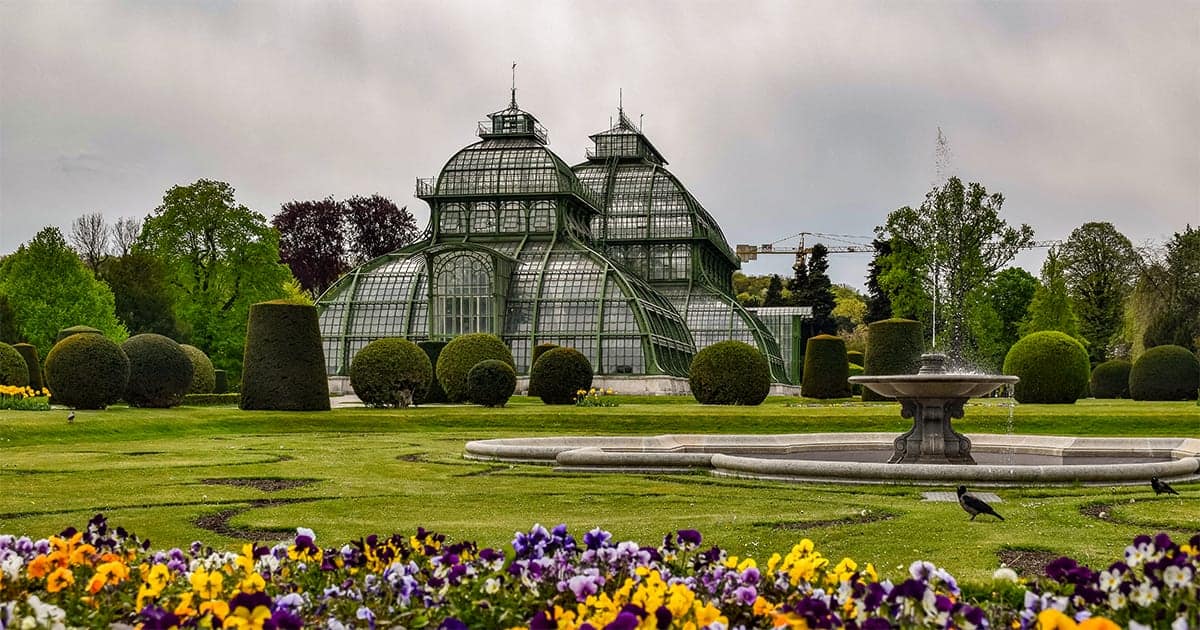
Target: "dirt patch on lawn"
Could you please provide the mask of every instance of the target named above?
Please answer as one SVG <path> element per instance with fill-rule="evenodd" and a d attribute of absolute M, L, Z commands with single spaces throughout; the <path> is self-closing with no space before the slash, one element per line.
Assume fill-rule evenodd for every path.
<path fill-rule="evenodd" d="M 1031 578 L 1045 577 L 1045 566 L 1062 555 L 1042 550 L 1010 549 L 1002 549 L 996 553 L 1000 561 L 1006 566 L 1014 570 L 1022 577 Z"/>
<path fill-rule="evenodd" d="M 777 531 L 800 531 L 810 529 L 850 525 L 859 525 L 890 520 L 896 515 L 885 512 L 869 512 L 865 514 L 841 518 L 804 521 L 782 521 L 755 523 L 755 526 L 768 527 Z"/>
<path fill-rule="evenodd" d="M 209 485 L 221 485 L 239 487 L 247 487 L 266 492 L 274 492 L 307 486 L 320 481 L 319 479 L 294 479 L 272 478 L 205 478 L 200 482 Z"/>
<path fill-rule="evenodd" d="M 312 501 L 318 499 L 308 498 L 302 499 L 272 499 L 255 501 L 247 506 L 226 509 L 218 512 L 199 517 L 192 522 L 198 527 L 227 537 L 257 542 L 268 541 L 280 541 L 288 539 L 294 531 L 290 529 L 243 528 L 232 526 L 229 521 L 236 516 L 255 508 L 267 507 Z"/>

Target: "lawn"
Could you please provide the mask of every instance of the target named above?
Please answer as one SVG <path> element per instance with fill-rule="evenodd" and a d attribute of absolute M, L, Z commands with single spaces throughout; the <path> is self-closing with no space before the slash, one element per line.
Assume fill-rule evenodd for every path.
<path fill-rule="evenodd" d="M 965 580 L 984 580 L 1005 558 L 1022 551 L 1069 555 L 1103 565 L 1117 558 L 1135 534 L 1164 530 L 1179 538 L 1196 532 L 1200 517 L 1200 483 L 1176 483 L 1183 497 L 1156 498 L 1146 486 L 1002 489 L 997 509 L 1008 521 L 969 520 L 955 503 L 923 502 L 917 487 L 804 485 L 719 479 L 703 475 L 589 475 L 557 473 L 545 467 L 497 465 L 463 460 L 463 444 L 473 439 L 535 435 L 857 431 L 901 431 L 907 428 L 895 404 L 797 404 L 795 399 L 773 398 L 757 408 L 701 407 L 688 398 L 623 398 L 616 408 L 550 407 L 518 397 L 502 410 L 463 406 L 431 406 L 405 410 L 341 409 L 326 413 L 243 412 L 231 407 L 81 411 L 70 425 L 64 412 L 0 412 L 0 532 L 46 536 L 104 511 L 112 522 L 151 538 L 156 547 L 199 541 L 234 549 L 243 537 L 279 541 L 297 526 L 311 526 L 326 547 L 369 533 L 411 532 L 419 525 L 486 545 L 506 546 L 516 530 L 566 522 L 577 536 L 599 525 L 619 537 L 650 544 L 676 528 L 697 528 L 709 542 L 764 560 L 807 536 L 827 555 L 874 562 L 884 575 L 899 576 L 913 559 L 931 559 Z M 1023 405 L 1012 409 L 997 399 L 973 403 L 956 427 L 967 433 L 1002 433 L 1011 430 L 1032 434 L 1200 437 L 1200 408 L 1194 403 L 1138 403 L 1127 401 L 1085 401 L 1065 406 Z"/>

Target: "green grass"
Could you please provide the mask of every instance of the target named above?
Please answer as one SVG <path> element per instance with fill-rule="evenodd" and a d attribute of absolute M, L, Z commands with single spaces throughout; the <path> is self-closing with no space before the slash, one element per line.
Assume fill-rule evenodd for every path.
<path fill-rule="evenodd" d="M 112 521 L 152 539 L 156 546 L 181 545 L 196 539 L 234 549 L 240 542 L 197 526 L 197 518 L 237 508 L 229 526 L 281 539 L 301 524 L 316 529 L 319 544 L 333 545 L 369 533 L 410 532 L 420 525 L 487 545 L 506 546 L 515 531 L 566 522 L 577 536 L 598 525 L 619 537 L 652 544 L 674 528 L 701 529 L 707 542 L 764 560 L 808 536 L 825 555 L 875 563 L 883 574 L 898 577 L 913 559 L 932 559 L 968 581 L 986 579 L 998 565 L 998 550 L 1028 549 L 1067 554 L 1100 565 L 1115 560 L 1135 534 L 1165 529 L 1180 537 L 1195 531 L 1200 505 L 1200 483 L 1175 484 L 1184 497 L 1155 498 L 1148 486 L 998 489 L 1006 522 L 970 521 L 955 503 L 922 503 L 919 487 L 804 485 L 719 479 L 705 475 L 591 475 L 556 473 L 545 467 L 468 462 L 461 456 L 467 440 L 497 437 L 582 434 L 763 433 L 905 430 L 896 404 L 796 405 L 796 399 L 773 398 L 756 408 L 698 406 L 688 398 L 622 398 L 616 408 L 549 407 L 517 396 L 506 409 L 440 405 L 406 410 L 343 409 L 325 413 L 242 412 L 233 407 L 192 407 L 169 410 L 112 408 L 101 412 L 80 411 L 75 424 L 66 423 L 66 412 L 0 412 L 0 532 L 47 536 L 103 510 Z M 1138 403 L 1127 401 L 1083 401 L 1071 406 L 1016 406 L 1011 420 L 1014 432 L 1035 434 L 1200 437 L 1200 411 L 1194 403 Z M 990 399 L 971 405 L 956 427 L 965 432 L 1007 432 L 1010 408 Z M 309 479 L 312 484 L 273 492 L 202 482 L 214 478 Z M 1081 515 L 1080 509 L 1096 502 L 1108 505 L 1109 521 Z"/>

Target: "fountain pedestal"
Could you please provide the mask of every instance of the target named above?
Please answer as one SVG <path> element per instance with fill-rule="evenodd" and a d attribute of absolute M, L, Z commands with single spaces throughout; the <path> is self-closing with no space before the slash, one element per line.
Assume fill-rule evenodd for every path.
<path fill-rule="evenodd" d="M 1014 376 L 963 374 L 948 374 L 945 369 L 946 356 L 939 354 L 924 354 L 919 374 L 875 376 L 856 376 L 849 379 L 851 383 L 863 385 L 882 395 L 897 399 L 901 404 L 901 416 L 913 420 L 912 428 L 894 440 L 894 452 L 888 463 L 976 464 L 970 453 L 971 443 L 969 439 L 953 430 L 952 419 L 963 418 L 965 402 L 971 398 L 985 395 L 1002 386 L 1014 384 L 1020 379 Z"/>

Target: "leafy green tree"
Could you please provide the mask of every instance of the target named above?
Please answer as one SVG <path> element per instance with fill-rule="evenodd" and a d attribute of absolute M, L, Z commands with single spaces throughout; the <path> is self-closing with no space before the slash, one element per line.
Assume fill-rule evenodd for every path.
<path fill-rule="evenodd" d="M 970 293 L 968 297 L 968 322 L 975 339 L 972 361 L 980 368 L 987 370 L 996 370 L 1000 368 L 1008 351 L 1020 338 L 1020 326 L 1027 316 L 1029 305 L 1039 284 L 1038 279 L 1022 268 L 1010 267 L 999 272 L 989 284 Z"/>
<path fill-rule="evenodd" d="M 1000 216 L 1004 199 L 1000 193 L 989 194 L 980 183 L 965 185 L 956 177 L 951 177 L 942 187 L 931 190 L 919 208 L 903 207 L 890 213 L 884 226 L 876 231 L 899 239 L 912 246 L 912 251 L 906 253 L 906 272 L 923 279 L 924 291 L 935 296 L 938 342 L 953 356 L 961 357 L 973 344 L 968 323 L 968 295 L 977 288 L 983 286 L 1023 248 L 1033 244 L 1033 229 L 1026 224 L 1016 228 L 1009 226 Z"/>
<path fill-rule="evenodd" d="M 284 285 L 291 277 L 287 267 L 279 263 L 279 236 L 262 215 L 235 202 L 233 188 L 227 183 L 202 179 L 189 186 L 174 186 L 165 193 L 162 203 L 144 222 L 139 245 L 166 265 L 168 279 L 176 295 L 176 313 L 192 343 L 206 352 L 218 368 L 227 370 L 235 380 L 240 371 L 248 312 L 251 304 L 283 297 Z"/>
<path fill-rule="evenodd" d="M 1089 354 L 1093 363 L 1109 360 L 1110 345 L 1121 330 L 1125 301 L 1131 293 L 1138 276 L 1141 259 L 1129 239 L 1119 232 L 1109 222 L 1089 222 L 1075 229 L 1061 247 L 1059 253 L 1068 290 L 1079 321 L 1080 333 L 1090 341 Z"/>
<path fill-rule="evenodd" d="M 1062 263 L 1057 253 L 1051 249 L 1043 266 L 1041 282 L 1036 289 L 1028 310 L 1027 320 L 1019 327 L 1022 336 L 1041 331 L 1059 331 L 1084 342 L 1085 348 L 1088 342 L 1079 334 L 1079 325 L 1069 296 Z"/>
<path fill-rule="evenodd" d="M 60 329 L 80 324 L 95 327 L 117 343 L 129 336 L 115 315 L 113 293 L 106 284 L 98 280 L 69 246 L 57 227 L 47 227 L 38 232 L 30 242 L 22 245 L 0 265 L 0 291 L 10 306 L 15 327 L 23 338 L 36 347 L 41 357 L 48 354 Z"/>
<path fill-rule="evenodd" d="M 779 275 L 772 275 L 762 302 L 762 306 L 767 307 L 773 307 L 784 306 L 783 291 L 783 285 Z"/>
<path fill-rule="evenodd" d="M 891 302 L 887 292 L 883 289 L 880 283 L 880 277 L 884 270 L 882 261 L 893 252 L 890 241 L 878 239 L 871 241 L 875 252 L 872 260 L 868 267 L 866 311 L 863 318 L 866 324 L 893 317 Z"/>
<path fill-rule="evenodd" d="M 1141 272 L 1130 303 L 1130 320 L 1128 327 L 1135 350 L 1170 344 L 1183 346 L 1195 351 L 1200 344 L 1200 229 L 1188 225 L 1183 232 L 1175 233 L 1162 254 L 1150 261 Z"/>
<path fill-rule="evenodd" d="M 100 263 L 100 276 L 109 286 L 113 292 L 117 317 L 131 334 L 146 333 L 156 333 L 178 340 L 183 340 L 175 312 L 173 292 L 167 278 L 167 269 L 161 260 L 144 251 L 135 250 L 124 255 L 109 257 Z"/>
<path fill-rule="evenodd" d="M 835 298 L 835 306 L 831 313 L 837 324 L 839 332 L 844 333 L 852 332 L 862 325 L 868 309 L 867 303 L 862 295 L 851 287 L 839 284 L 832 287 Z"/>
<path fill-rule="evenodd" d="M 889 240 L 888 253 L 877 257 L 876 262 L 879 267 L 879 280 L 880 288 L 887 297 L 892 313 L 891 317 L 903 318 L 921 322 L 926 344 L 931 346 L 933 301 L 931 294 L 926 290 L 924 254 L 916 245 L 900 238 L 893 237 Z"/>

